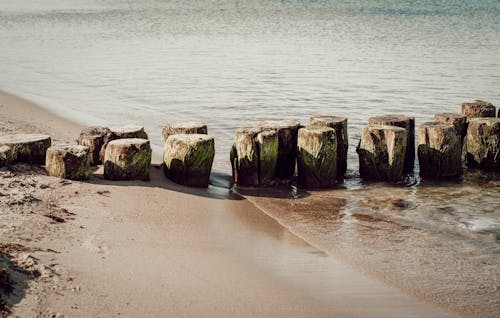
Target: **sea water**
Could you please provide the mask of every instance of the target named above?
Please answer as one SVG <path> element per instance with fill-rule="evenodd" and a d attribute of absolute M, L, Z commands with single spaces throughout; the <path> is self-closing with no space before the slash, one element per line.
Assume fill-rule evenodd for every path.
<path fill-rule="evenodd" d="M 470 277 L 500 288 L 500 188 L 481 188 L 485 182 L 499 180 L 499 174 L 468 172 L 460 181 L 447 183 L 420 182 L 417 175 L 414 181 L 402 185 L 364 184 L 356 172 L 358 165 L 355 150 L 362 129 L 370 116 L 393 113 L 415 116 L 417 126 L 439 112 L 459 112 L 461 102 L 482 98 L 500 106 L 500 0 L 429 0 L 263 1 L 209 0 L 189 1 L 62 0 L 32 1 L 0 0 L 0 88 L 30 99 L 62 115 L 85 124 L 118 124 L 132 123 L 144 125 L 157 152 L 162 151 L 161 127 L 170 122 L 193 120 L 205 122 L 216 141 L 217 152 L 214 167 L 229 172 L 229 151 L 235 130 L 259 119 L 297 119 L 307 125 L 309 115 L 336 115 L 349 117 L 349 179 L 335 191 L 301 192 L 291 186 L 280 198 L 267 192 L 248 196 L 254 203 L 299 235 L 318 247 L 347 256 L 355 264 L 356 255 L 341 252 L 353 248 L 354 225 L 379 224 L 377 220 L 412 228 L 417 234 L 405 237 L 396 229 L 398 239 L 411 245 L 398 245 L 386 238 L 385 250 L 402 251 L 401 246 L 415 249 L 415 255 L 441 255 L 453 263 L 449 245 L 416 244 L 416 237 L 426 237 L 425 242 L 446 241 L 457 248 L 458 259 L 467 253 L 474 259 L 483 259 L 496 266 L 481 279 L 479 274 Z M 368 241 L 378 237 L 391 238 L 386 226 L 376 226 Z M 384 261 L 374 257 L 373 266 L 379 269 L 385 264 L 394 265 L 399 253 Z M 436 262 L 430 261 L 428 268 L 417 280 L 436 269 Z M 395 277 L 393 283 L 401 288 L 404 278 Z M 437 271 L 441 277 L 449 274 Z"/>

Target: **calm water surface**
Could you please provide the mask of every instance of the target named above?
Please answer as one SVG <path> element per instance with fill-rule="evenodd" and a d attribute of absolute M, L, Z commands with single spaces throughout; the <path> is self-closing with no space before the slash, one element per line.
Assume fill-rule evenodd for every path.
<path fill-rule="evenodd" d="M 350 177 L 339 190 L 306 194 L 317 200 L 306 209 L 326 212 L 325 207 L 340 194 L 344 201 L 332 215 L 351 216 L 355 214 L 371 215 L 435 233 L 448 233 L 447 241 L 475 243 L 474 255 L 484 257 L 498 266 L 491 273 L 499 282 L 500 188 L 485 189 L 479 186 L 485 182 L 500 179 L 498 174 L 468 173 L 462 182 L 442 185 L 426 183 L 395 187 L 383 184 L 362 185 L 356 173 L 357 159 L 354 148 L 369 116 L 387 113 L 400 113 L 415 116 L 418 124 L 430 120 L 435 112 L 457 112 L 461 102 L 478 98 L 500 105 L 500 0 L 405 1 L 389 0 L 341 1 L 172 1 L 71 0 L 23 1 L 0 0 L 0 88 L 33 100 L 63 115 L 87 124 L 112 124 L 135 123 L 145 125 L 157 152 L 161 151 L 161 127 L 170 121 L 199 120 L 209 124 L 209 133 L 216 137 L 217 151 L 215 166 L 220 170 L 229 170 L 228 155 L 234 130 L 258 119 L 281 118 L 298 119 L 306 124 L 311 114 L 329 114 L 349 117 L 350 153 Z M 262 193 L 252 199 L 283 223 L 314 244 L 330 251 L 335 249 L 330 242 L 341 239 L 337 226 L 346 218 L 335 218 L 335 225 L 314 214 L 296 214 L 300 200 L 291 189 L 277 205 L 270 204 Z M 287 214 L 276 214 L 280 207 L 286 206 Z"/>

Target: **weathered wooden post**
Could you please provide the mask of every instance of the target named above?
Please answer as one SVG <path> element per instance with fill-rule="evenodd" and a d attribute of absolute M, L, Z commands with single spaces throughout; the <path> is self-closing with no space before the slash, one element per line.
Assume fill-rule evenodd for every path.
<path fill-rule="evenodd" d="M 204 134 L 176 134 L 168 137 L 165 144 L 164 155 L 164 168 L 165 174 L 168 178 L 177 183 L 182 185 L 194 187 L 208 187 L 210 174 L 215 153 L 214 142 L 214 138 Z"/>
<path fill-rule="evenodd" d="M 418 130 L 417 137 L 418 146 L 417 150 L 420 169 L 420 175 L 427 178 L 439 178 L 454 177 L 460 175 L 462 170 L 461 157 L 461 137 L 453 124 L 433 122 L 422 123 Z"/>
<path fill-rule="evenodd" d="M 469 121 L 467 133 L 464 143 L 465 158 L 467 167 L 474 168 L 500 170 L 500 118 L 471 118 Z"/>
<path fill-rule="evenodd" d="M 406 129 L 407 133 L 407 141 L 405 157 L 404 168 L 404 172 L 409 173 L 413 172 L 415 159 L 415 118 L 402 115 L 391 114 L 387 115 L 379 116 L 369 118 L 369 125 L 386 125 L 400 127 Z"/>
<path fill-rule="evenodd" d="M 125 125 L 127 126 L 122 126 L 110 127 L 110 129 L 112 133 L 112 140 L 121 139 L 128 139 L 133 138 L 144 139 L 148 139 L 148 134 L 144 131 L 144 127 L 135 125 Z"/>
<path fill-rule="evenodd" d="M 7 146 L 0 146 L 0 167 L 2 167 L 11 163 L 13 159 L 11 147 Z"/>
<path fill-rule="evenodd" d="M 101 164 L 104 157 L 105 147 L 112 139 L 112 133 L 110 129 L 106 127 L 96 126 L 91 126 L 83 129 L 78 139 L 78 144 L 89 147 L 90 152 L 91 156 L 91 164 L 96 165 Z"/>
<path fill-rule="evenodd" d="M 45 163 L 47 149 L 51 146 L 51 139 L 49 135 L 33 134 L 12 134 L 0 136 L 0 146 L 9 146 L 12 150 L 12 157 L 14 162 L 21 162 L 44 165 Z"/>
<path fill-rule="evenodd" d="M 46 157 L 46 169 L 49 175 L 65 179 L 80 180 L 85 180 L 89 178 L 90 174 L 90 169 L 91 155 L 88 147 L 80 145 L 55 145 L 57 146 L 52 146 L 47 150 Z"/>
<path fill-rule="evenodd" d="M 177 134 L 208 134 L 207 125 L 200 122 L 182 122 L 180 123 L 176 123 L 170 124 L 164 127 L 162 131 L 163 139 L 164 137 L 164 143 L 170 135 Z"/>
<path fill-rule="evenodd" d="M 325 126 L 308 126 L 310 127 L 300 128 L 298 132 L 297 160 L 298 174 L 298 184 L 304 187 L 319 188 L 331 187 L 335 185 L 337 180 L 337 157 L 338 153 L 337 148 L 338 147 L 336 135 L 336 131 L 332 128 Z"/>
<path fill-rule="evenodd" d="M 392 181 L 401 181 L 404 168 L 405 157 L 407 152 L 407 129 L 395 126 L 381 125 L 369 125 L 363 129 L 359 146 L 357 148 L 357 152 L 359 156 L 360 172 L 361 177 L 369 180 Z"/>
<path fill-rule="evenodd" d="M 310 125 L 326 126 L 334 129 L 336 133 L 337 147 L 337 179 L 342 180 L 347 170 L 348 141 L 348 122 L 347 118 L 343 117 L 335 116 L 310 116 Z"/>
<path fill-rule="evenodd" d="M 260 121 L 251 126 L 266 130 L 275 130 L 278 135 L 279 144 L 278 157 L 278 161 L 276 167 L 276 173 L 275 177 L 279 179 L 289 179 L 294 176 L 295 171 L 296 161 L 297 141 L 298 129 L 301 127 L 300 122 L 293 120 L 268 120 L 264 121 Z"/>
<path fill-rule="evenodd" d="M 495 117 L 496 109 L 494 105 L 485 101 L 477 100 L 473 102 L 462 103 L 462 114 L 469 118 Z"/>
<path fill-rule="evenodd" d="M 235 134 L 235 139 L 233 147 L 231 151 L 230 158 L 233 170 L 233 180 L 240 186 L 255 186 L 271 184 L 274 180 L 276 173 L 276 169 L 278 158 L 279 141 L 278 134 L 275 130 L 264 130 L 261 128 L 251 127 L 247 128 L 238 129 Z"/>
<path fill-rule="evenodd" d="M 462 141 L 466 134 L 467 130 L 467 117 L 464 115 L 459 114 L 455 113 L 439 113 L 434 115 L 434 120 L 437 122 L 442 123 L 449 124 L 453 125 L 457 133 L 460 137 Z"/>
<path fill-rule="evenodd" d="M 106 148 L 104 160 L 104 178 L 111 180 L 127 180 L 138 179 L 147 181 L 149 178 L 152 152 L 149 140 L 138 138 L 126 138 L 124 139 L 119 139 L 109 142 Z"/>

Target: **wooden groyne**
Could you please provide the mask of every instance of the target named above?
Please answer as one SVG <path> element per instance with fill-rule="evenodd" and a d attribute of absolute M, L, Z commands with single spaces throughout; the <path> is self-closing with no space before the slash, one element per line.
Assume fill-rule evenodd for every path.
<path fill-rule="evenodd" d="M 371 118 L 363 129 L 356 149 L 359 159 L 359 171 L 362 178 L 367 180 L 397 182 L 414 172 L 414 160 L 418 158 L 421 177 L 425 179 L 439 179 L 459 176 L 466 169 L 483 169 L 500 171 L 500 114 L 492 103 L 481 101 L 462 104 L 462 113 L 436 113 L 433 121 L 420 124 L 415 135 L 415 119 L 409 116 L 390 114 Z M 273 120 L 256 122 L 235 132 L 234 142 L 229 156 L 234 184 L 246 187 L 272 186 L 277 182 L 296 178 L 298 184 L 305 188 L 332 188 L 344 179 L 347 169 L 348 133 L 348 118 L 332 115 L 310 116 L 309 126 L 302 126 L 300 122 L 293 120 Z M 149 180 L 152 153 L 147 134 L 142 126 L 108 127 L 94 126 L 83 129 L 77 141 L 78 145 L 53 145 L 50 136 L 35 134 L 18 134 L 0 135 L 0 166 L 21 162 L 44 165 L 49 175 L 67 179 L 84 180 L 89 178 L 91 166 L 103 164 L 104 168 L 104 178 L 111 180 Z M 170 123 L 163 128 L 164 147 L 163 166 L 166 177 L 179 184 L 195 187 L 208 187 L 215 152 L 215 142 L 213 137 L 208 135 L 207 125 L 200 122 Z"/>

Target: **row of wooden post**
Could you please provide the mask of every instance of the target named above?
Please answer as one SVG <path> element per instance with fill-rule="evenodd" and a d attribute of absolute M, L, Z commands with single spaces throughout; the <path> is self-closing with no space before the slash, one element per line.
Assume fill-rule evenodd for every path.
<path fill-rule="evenodd" d="M 462 104 L 462 114 L 448 113 L 436 114 L 433 122 L 426 122 L 419 126 L 415 143 L 415 118 L 402 115 L 384 115 L 370 118 L 367 126 L 363 128 L 360 141 L 356 149 L 359 157 L 359 168 L 361 177 L 368 180 L 381 181 L 401 181 L 405 176 L 413 173 L 416 153 L 419 161 L 420 175 L 425 178 L 446 178 L 460 176 L 463 167 L 500 170 L 500 118 L 495 118 L 496 110 L 491 103 L 476 101 Z M 297 164 L 297 181 L 302 187 L 321 188 L 333 186 L 344 178 L 347 167 L 347 118 L 335 116 L 312 116 L 309 126 L 303 127 L 299 122 L 290 120 L 258 122 L 236 131 L 234 144 L 230 156 L 235 184 L 242 186 L 264 186 L 272 184 L 278 180 L 291 178 L 295 170 L 295 159 Z"/>
<path fill-rule="evenodd" d="M 404 175 L 413 173 L 416 152 L 420 166 L 420 175 L 426 178 L 444 178 L 459 176 L 464 167 L 500 170 L 500 118 L 494 118 L 496 110 L 492 104 L 480 101 L 462 104 L 462 114 L 446 113 L 435 115 L 434 121 L 421 124 L 417 133 L 417 147 L 415 151 L 415 119 L 404 115 L 384 115 L 370 118 L 367 126 L 363 129 L 357 149 L 361 177 L 371 180 L 400 181 Z M 234 142 L 230 154 L 234 183 L 240 186 L 266 186 L 274 184 L 278 180 L 291 179 L 297 170 L 297 179 L 300 186 L 319 188 L 330 187 L 342 181 L 347 170 L 348 137 L 347 132 L 347 118 L 335 116 L 311 116 L 309 126 L 303 127 L 298 121 L 292 120 L 261 121 L 236 131 Z M 67 179 L 88 179 L 91 165 L 104 164 L 104 178 L 112 180 L 149 179 L 151 160 L 151 147 L 143 127 L 137 126 L 126 126 L 117 128 L 89 127 L 84 129 L 78 139 L 78 145 L 63 145 L 51 146 L 50 136 L 21 134 L 0 136 L 0 166 L 12 161 L 45 164 L 49 174 Z M 163 130 L 164 144 L 163 166 L 166 176 L 175 182 L 188 186 L 207 187 L 215 153 L 213 137 L 207 135 L 207 126 L 199 121 L 167 125 Z"/>

